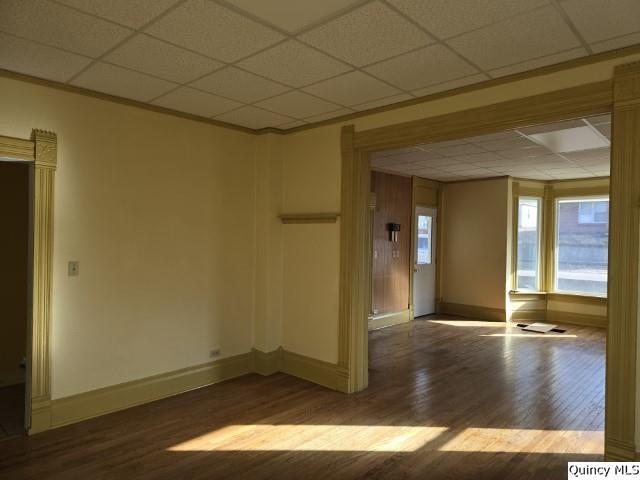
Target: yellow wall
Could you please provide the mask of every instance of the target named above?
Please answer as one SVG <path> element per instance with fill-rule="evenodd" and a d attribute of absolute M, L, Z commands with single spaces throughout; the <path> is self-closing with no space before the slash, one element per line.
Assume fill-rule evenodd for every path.
<path fill-rule="evenodd" d="M 444 245 L 442 263 L 441 295 L 443 302 L 501 309 L 505 309 L 505 285 L 508 269 L 508 249 L 507 245 L 509 197 L 509 180 L 505 178 L 445 184 L 443 188 L 443 215 L 441 215 L 442 239 Z"/>
<path fill-rule="evenodd" d="M 282 345 L 287 350 L 329 362 L 337 362 L 339 267 L 339 222 L 320 224 L 290 224 L 284 226 L 284 280 L 283 331 Z M 338 212 L 340 208 L 340 146 L 335 137 L 340 132 L 334 128 L 323 128 L 284 137 L 283 157 L 284 175 L 283 213 L 307 213 Z"/>
<path fill-rule="evenodd" d="M 21 363 L 26 354 L 26 348 L 28 305 L 29 223 L 30 166 L 16 162 L 0 162 L 0 307 L 0 387 L 25 382 L 24 369 L 20 368 Z"/>
<path fill-rule="evenodd" d="M 55 197 L 52 344 L 52 391 L 55 398 L 207 362 L 211 348 L 221 348 L 222 357 L 248 352 L 253 345 L 253 291 L 255 239 L 255 136 L 9 79 L 0 79 L 0 134 L 28 139 L 32 128 L 56 131 L 59 142 Z M 80 261 L 80 276 L 68 278 L 66 271 L 68 260 Z"/>

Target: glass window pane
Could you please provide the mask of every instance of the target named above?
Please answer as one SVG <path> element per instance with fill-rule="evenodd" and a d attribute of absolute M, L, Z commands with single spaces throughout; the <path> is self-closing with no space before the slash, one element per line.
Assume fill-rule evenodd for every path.
<path fill-rule="evenodd" d="M 608 256 L 608 225 L 609 199 L 605 197 L 599 198 L 569 199 L 557 200 L 556 265 L 556 291 L 606 295 L 607 291 Z"/>
<path fill-rule="evenodd" d="M 417 252 L 416 256 L 418 264 L 431 264 L 432 260 L 431 248 L 432 218 L 431 216 L 423 215 L 417 215 Z"/>
<path fill-rule="evenodd" d="M 519 198 L 518 213 L 517 254 L 517 284 L 516 288 L 519 290 L 538 290 L 539 254 L 539 220 L 540 216 L 539 214 L 541 199 L 521 197 Z"/>

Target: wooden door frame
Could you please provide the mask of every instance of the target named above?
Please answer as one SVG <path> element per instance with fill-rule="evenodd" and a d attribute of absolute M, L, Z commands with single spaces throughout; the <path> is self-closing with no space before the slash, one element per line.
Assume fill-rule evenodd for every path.
<path fill-rule="evenodd" d="M 450 140 L 498 132 L 504 130 L 608 113 L 613 114 L 614 134 L 611 163 L 611 212 L 610 251 L 615 249 L 616 255 L 610 255 L 609 272 L 609 297 L 606 369 L 605 452 L 607 459 L 628 460 L 635 458 L 636 323 L 638 292 L 638 249 L 640 181 L 640 166 L 636 165 L 640 152 L 640 136 L 636 133 L 640 120 L 640 62 L 616 67 L 613 79 L 419 120 L 357 132 L 352 124 L 341 129 L 342 176 L 341 197 L 342 216 L 341 229 L 339 323 L 339 370 L 342 376 L 341 389 L 347 392 L 358 392 L 368 386 L 368 352 L 367 317 L 370 301 L 370 271 L 371 243 L 367 214 L 370 179 L 370 154 L 375 151 Z"/>
<path fill-rule="evenodd" d="M 57 134 L 41 130 L 32 130 L 31 140 L 0 136 L 0 157 L 25 162 L 33 166 L 32 195 L 32 229 L 31 278 L 32 302 L 30 306 L 31 315 L 28 319 L 26 393 L 26 410 L 25 427 L 30 434 L 50 429 L 51 423 L 51 320 L 53 245 L 53 200 L 55 173 L 57 162 Z"/>

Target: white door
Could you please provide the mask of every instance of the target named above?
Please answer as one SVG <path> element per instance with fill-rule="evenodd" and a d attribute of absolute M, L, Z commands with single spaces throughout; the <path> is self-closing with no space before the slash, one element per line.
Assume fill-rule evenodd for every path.
<path fill-rule="evenodd" d="M 430 314 L 435 313 L 436 267 L 436 221 L 437 209 L 417 205 L 415 215 L 416 226 L 415 235 L 415 259 L 413 285 L 414 316 L 417 317 Z"/>

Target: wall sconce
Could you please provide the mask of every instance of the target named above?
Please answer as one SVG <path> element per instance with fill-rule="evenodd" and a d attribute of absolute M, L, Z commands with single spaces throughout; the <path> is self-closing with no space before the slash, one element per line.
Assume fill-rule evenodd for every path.
<path fill-rule="evenodd" d="M 387 228 L 390 234 L 390 241 L 394 242 L 398 242 L 398 232 L 400 231 L 401 225 L 396 223 L 389 223 L 388 225 L 387 223 Z"/>

